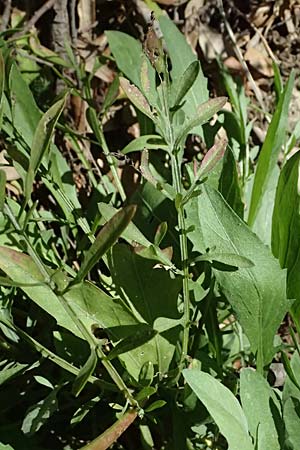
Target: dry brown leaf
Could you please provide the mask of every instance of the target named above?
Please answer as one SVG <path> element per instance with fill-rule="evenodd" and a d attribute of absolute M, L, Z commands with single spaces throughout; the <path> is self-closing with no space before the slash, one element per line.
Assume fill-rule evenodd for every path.
<path fill-rule="evenodd" d="M 199 44 L 202 51 L 204 55 L 207 60 L 211 60 L 215 59 L 217 55 L 219 56 L 224 55 L 225 48 L 224 45 L 224 41 L 220 33 L 216 32 L 207 25 L 202 23 L 200 27 L 199 40 Z"/>
<path fill-rule="evenodd" d="M 263 51 L 253 47 L 249 47 L 244 55 L 244 57 L 245 61 L 249 62 L 250 65 L 261 74 L 266 77 L 268 77 L 268 78 L 273 76 L 273 71 L 272 62 L 270 58 Z"/>

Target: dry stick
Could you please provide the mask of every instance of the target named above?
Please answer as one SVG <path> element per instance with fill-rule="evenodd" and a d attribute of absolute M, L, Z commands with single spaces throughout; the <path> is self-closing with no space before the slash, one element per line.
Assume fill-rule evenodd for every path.
<path fill-rule="evenodd" d="M 6 0 L 4 11 L 2 15 L 2 19 L 0 29 L 1 33 L 2 32 L 6 30 L 9 22 L 11 10 L 11 0 Z"/>
<path fill-rule="evenodd" d="M 223 5 L 223 1 L 219 0 L 219 3 L 220 11 L 224 20 L 224 21 L 228 34 L 234 45 L 234 49 L 237 57 L 251 85 L 255 95 L 264 113 L 266 113 L 266 109 L 260 92 L 254 80 L 244 59 L 233 32 L 231 27 L 226 17 Z"/>
<path fill-rule="evenodd" d="M 126 430 L 129 426 L 133 423 L 137 416 L 137 410 L 129 410 L 116 422 L 103 433 L 81 449 L 82 450 L 105 450 L 109 448 Z"/>
<path fill-rule="evenodd" d="M 57 0 L 48 0 L 35 12 L 31 18 L 25 25 L 22 30 L 14 35 L 14 38 L 22 36 L 33 27 L 40 18 L 49 10 L 54 6 Z"/>

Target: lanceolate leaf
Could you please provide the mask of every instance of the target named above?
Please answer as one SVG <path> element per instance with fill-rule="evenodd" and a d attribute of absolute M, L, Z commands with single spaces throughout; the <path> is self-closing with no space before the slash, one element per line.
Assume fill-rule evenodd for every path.
<path fill-rule="evenodd" d="M 189 65 L 183 74 L 180 78 L 178 82 L 174 81 L 172 87 L 174 93 L 174 97 L 173 106 L 179 105 L 186 95 L 194 83 L 198 75 L 200 69 L 200 65 L 199 61 L 195 60 Z"/>
<path fill-rule="evenodd" d="M 108 221 L 97 235 L 96 239 L 87 252 L 81 267 L 74 282 L 80 282 L 107 251 L 118 239 L 131 221 L 136 211 L 136 205 L 129 205 L 118 212 Z"/>
<path fill-rule="evenodd" d="M 269 126 L 265 140 L 259 156 L 252 193 L 248 222 L 251 227 L 253 227 L 259 213 L 264 213 L 263 203 L 264 197 L 270 191 L 269 186 L 272 183 L 277 164 L 278 156 L 285 139 L 288 116 L 288 111 L 294 83 L 295 74 L 292 72 L 284 90 L 281 95 L 271 122 Z M 272 208 L 268 208 L 268 214 L 270 214 L 273 209 L 273 203 Z M 254 228 L 259 235 L 259 231 Z"/>
<path fill-rule="evenodd" d="M 58 101 L 53 105 L 50 108 L 42 117 L 37 126 L 34 136 L 31 149 L 28 171 L 26 175 L 25 184 L 25 196 L 27 202 L 31 195 L 34 178 L 43 157 L 49 148 L 54 130 L 59 117 L 63 110 L 65 103 L 65 97 Z"/>
<path fill-rule="evenodd" d="M 195 393 L 199 399 L 205 406 L 228 442 L 228 448 L 231 450 L 254 450 L 248 430 L 247 420 L 241 407 L 238 401 L 231 391 L 210 375 L 197 369 L 185 369 L 183 372 L 184 377 L 191 388 Z"/>
<path fill-rule="evenodd" d="M 194 226 L 194 230 L 188 235 L 194 246 L 194 250 L 205 254 L 207 247 L 217 253 L 242 255 L 254 263 L 254 267 L 242 268 L 236 271 L 225 271 L 215 270 L 214 272 L 220 287 L 231 304 L 243 328 L 249 339 L 253 353 L 257 355 L 257 362 L 259 369 L 270 362 L 274 354 L 273 339 L 282 319 L 289 308 L 290 304 L 286 298 L 285 271 L 281 269 L 277 260 L 273 257 L 268 249 L 237 215 L 233 211 L 218 192 L 206 185 L 201 194 L 187 205 L 187 226 Z"/>
<path fill-rule="evenodd" d="M 300 301 L 300 232 L 300 184 L 300 152 L 297 152 L 293 157 L 288 160 L 281 172 L 277 188 L 273 214 L 272 233 L 272 250 L 274 254 L 279 260 L 282 267 L 286 267 L 288 271 L 287 282 L 287 289 L 288 297 L 297 300 L 294 307 L 295 311 L 299 307 Z"/>
<path fill-rule="evenodd" d="M 120 355 L 141 346 L 152 339 L 157 333 L 157 332 L 145 324 L 140 324 L 135 328 L 137 328 L 134 334 L 132 334 L 120 341 L 111 351 L 108 356 L 108 359 L 111 360 Z"/>
<path fill-rule="evenodd" d="M 193 117 L 185 124 L 183 128 L 179 133 L 176 139 L 175 147 L 180 143 L 182 139 L 186 137 L 187 135 L 193 128 L 206 122 L 225 105 L 226 101 L 226 97 L 216 97 L 218 98 L 211 99 L 204 103 L 198 106 L 197 110 L 197 114 Z"/>
<path fill-rule="evenodd" d="M 120 77 L 120 84 L 123 90 L 127 96 L 134 105 L 139 110 L 146 115 L 151 119 L 154 120 L 154 117 L 151 111 L 150 105 L 142 93 L 136 86 L 132 84 L 126 79 L 122 77 Z"/>

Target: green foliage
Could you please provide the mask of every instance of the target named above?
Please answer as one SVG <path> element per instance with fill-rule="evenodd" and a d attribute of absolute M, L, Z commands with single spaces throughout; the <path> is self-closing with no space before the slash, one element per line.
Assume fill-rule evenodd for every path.
<path fill-rule="evenodd" d="M 62 62 L 58 56 L 31 43 L 31 51 L 58 72 L 62 66 L 74 69 L 79 82 L 69 93 L 72 82 L 61 74 L 67 92 L 42 114 L 21 65 L 13 61 L 5 43 L 0 60 L 0 119 L 7 160 L 18 176 L 13 191 L 7 181 L 4 168 L 0 169 L 0 342 L 3 357 L 0 363 L 1 448 L 46 448 L 109 448 L 135 422 L 127 440 L 121 437 L 118 448 L 165 449 L 298 450 L 300 393 L 298 341 L 293 333 L 295 352 L 290 360 L 284 352 L 287 348 L 276 333 L 286 314 L 290 311 L 299 330 L 299 155 L 286 158 L 300 134 L 296 127 L 289 141 L 286 132 L 288 107 L 294 81 L 293 73 L 283 89 L 278 71 L 276 75 L 278 102 L 256 165 L 255 152 L 248 141 L 252 126 L 247 117 L 248 100 L 242 88 L 224 71 L 223 78 L 233 108 L 231 113 L 222 109 L 227 100 L 224 96 L 209 99 L 206 81 L 199 62 L 181 34 L 167 16 L 161 14 L 159 21 L 164 43 L 150 29 L 144 47 L 132 37 L 118 31 L 105 32 L 119 72 L 109 89 L 99 113 L 94 106 L 91 80 L 68 47 L 68 64 Z M 137 113 L 141 135 L 129 143 L 121 142 L 122 153 L 130 157 L 134 151 L 140 158 L 141 183 L 132 195 L 128 195 L 104 130 L 104 119 L 116 99 L 132 103 Z M 82 136 L 73 129 L 64 113 L 67 98 L 73 93 L 87 101 L 87 121 L 93 134 L 89 143 L 97 143 L 107 161 L 112 177 L 94 171 L 82 148 Z M 83 200 L 74 182 L 69 158 L 61 142 L 68 142 L 77 153 L 85 170 L 90 192 Z M 280 349 L 287 376 L 282 395 L 266 381 L 269 364 Z M 201 163 L 185 158 L 186 140 L 190 134 L 200 135 L 208 149 Z M 222 126 L 228 137 L 219 138 L 216 133 Z M 233 360 L 242 366 L 240 373 L 234 370 Z M 284 146 L 281 168 L 276 164 Z M 214 115 L 215 126 L 209 126 Z"/>

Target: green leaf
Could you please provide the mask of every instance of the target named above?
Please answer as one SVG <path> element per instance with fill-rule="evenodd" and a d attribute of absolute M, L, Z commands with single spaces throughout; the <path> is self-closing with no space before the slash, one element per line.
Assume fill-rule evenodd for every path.
<path fill-rule="evenodd" d="M 194 230 L 187 235 L 194 245 L 194 250 L 204 254 L 207 248 L 212 249 L 217 253 L 234 254 L 243 256 L 253 262 L 255 266 L 228 272 L 226 271 L 213 270 L 221 289 L 231 304 L 250 342 L 253 353 L 257 355 L 257 362 L 260 372 L 262 367 L 270 362 L 275 351 L 273 344 L 274 336 L 285 314 L 289 310 L 290 303 L 286 298 L 286 276 L 285 271 L 281 269 L 277 260 L 273 257 L 268 249 L 259 239 L 234 212 L 225 201 L 219 192 L 208 186 L 204 186 L 201 195 L 196 199 L 192 199 L 187 206 L 187 226 L 193 226 Z"/>
<path fill-rule="evenodd" d="M 193 130 L 193 128 L 206 122 L 225 105 L 226 101 L 226 97 L 216 97 L 218 98 L 211 99 L 204 103 L 198 106 L 196 115 L 190 119 L 183 127 L 178 134 L 176 138 L 175 149 L 182 140 L 186 138 L 188 134 Z"/>
<path fill-rule="evenodd" d="M 120 355 L 126 353 L 143 345 L 147 342 L 154 338 L 157 332 L 145 324 L 140 324 L 135 327 L 135 332 L 132 334 L 126 337 L 119 342 L 117 344 L 110 352 L 107 359 L 111 360 Z"/>
<path fill-rule="evenodd" d="M 199 256 L 195 258 L 195 261 L 207 261 L 211 262 L 215 261 L 223 264 L 239 268 L 246 268 L 253 267 L 254 263 L 249 259 L 243 256 L 238 254 L 222 253 L 214 253 L 213 251 Z"/>
<path fill-rule="evenodd" d="M 228 143 L 227 138 L 221 138 L 211 147 L 205 155 L 201 163 L 200 170 L 200 177 L 202 178 L 212 170 L 216 165 L 223 157 Z"/>
<path fill-rule="evenodd" d="M 89 378 L 93 373 L 95 369 L 97 362 L 98 358 L 97 356 L 96 349 L 95 348 L 91 348 L 91 352 L 89 357 L 84 365 L 80 370 L 73 383 L 72 388 L 72 394 L 77 397 L 81 392 L 84 388 L 88 382 Z"/>
<path fill-rule="evenodd" d="M 141 43 L 127 34 L 117 31 L 105 31 L 109 44 L 110 48 L 115 58 L 118 67 L 132 83 L 140 89 L 142 89 L 141 81 L 140 77 L 143 59 L 142 57 L 143 51 Z M 155 72 L 147 58 L 148 74 L 150 81 L 151 91 L 155 93 Z"/>
<path fill-rule="evenodd" d="M 127 227 L 122 233 L 121 236 L 124 239 L 131 245 L 138 244 L 147 247 L 151 245 L 151 243 L 142 233 L 133 222 L 130 222 Z M 103 218 L 107 222 L 119 211 L 110 204 L 102 203 L 98 203 L 98 208 Z"/>
<path fill-rule="evenodd" d="M 162 408 L 167 402 L 163 400 L 158 400 L 154 402 L 145 409 L 145 412 L 148 413 L 158 409 Z"/>
<path fill-rule="evenodd" d="M 273 253 L 279 260 L 281 266 L 287 268 L 287 294 L 289 298 L 297 299 L 293 307 L 296 317 L 300 302 L 300 236 L 299 232 L 300 226 L 300 191 L 299 187 L 300 177 L 300 153 L 296 152 L 286 163 L 281 172 L 277 188 L 272 223 L 272 249 Z"/>
<path fill-rule="evenodd" d="M 45 155 L 49 148 L 54 130 L 57 122 L 62 112 L 65 105 L 65 97 L 58 101 L 53 105 L 50 108 L 42 117 L 37 126 L 34 136 L 32 144 L 28 170 L 26 177 L 25 184 L 25 196 L 27 203 L 29 199 L 32 191 L 32 189 L 35 175 L 38 169 L 44 155 Z"/>
<path fill-rule="evenodd" d="M 248 431 L 248 427 L 247 420 L 239 403 L 230 390 L 210 375 L 197 369 L 184 369 L 183 375 L 188 384 L 207 409 L 227 441 L 230 450 L 254 450 Z"/>
<path fill-rule="evenodd" d="M 155 329 L 155 324 L 159 317 L 163 323 L 167 319 L 177 319 L 181 318 L 177 308 L 178 295 L 181 288 L 181 279 L 178 277 L 172 279 L 169 273 L 163 269 L 159 268 L 154 268 L 156 261 L 139 256 L 123 245 L 116 245 L 112 251 L 112 258 L 109 262 L 112 278 L 120 295 L 140 322 L 145 321 L 151 328 Z M 174 320 L 173 328 L 166 324 L 167 330 L 155 336 L 147 345 L 151 344 L 155 350 L 155 359 L 151 359 L 149 356 L 145 362 L 149 360 L 158 365 L 158 369 L 162 374 L 167 371 L 173 356 L 180 329 L 176 320 Z"/>
<path fill-rule="evenodd" d="M 121 235 L 131 221 L 136 211 L 136 205 L 130 205 L 125 207 L 116 213 L 103 227 L 98 234 L 95 240 L 85 255 L 83 262 L 73 284 L 82 281 L 92 268 L 113 245 Z"/>
<path fill-rule="evenodd" d="M 286 85 L 284 90 L 281 95 L 277 106 L 268 129 L 266 137 L 260 153 L 257 165 L 251 199 L 248 221 L 249 224 L 259 236 L 262 230 L 256 228 L 255 224 L 258 219 L 258 215 L 266 213 L 263 203 L 265 195 L 267 195 L 271 188 L 268 186 L 274 184 L 273 178 L 281 148 L 285 140 L 288 117 L 288 112 L 294 83 L 295 73 L 292 72 Z M 273 205 L 267 211 L 268 215 L 272 214 Z M 270 230 L 268 232 L 270 236 Z M 273 200 L 275 193 L 274 191 Z"/>
<path fill-rule="evenodd" d="M 0 211 L 3 211 L 5 199 L 6 181 L 6 174 L 4 170 L 0 169 Z"/>
<path fill-rule="evenodd" d="M 287 378 L 284 386 L 283 393 L 283 417 L 285 425 L 287 437 L 287 442 L 290 446 L 288 448 L 292 448 L 294 450 L 298 450 L 299 445 L 300 433 L 300 429 L 299 425 L 300 421 L 300 392 L 293 381 L 289 378 Z M 293 372 L 296 379 L 297 384 L 300 385 L 300 359 L 299 355 L 296 351 L 291 358 L 291 368 Z"/>
<path fill-rule="evenodd" d="M 223 162 L 223 166 L 221 175 L 219 181 L 219 185 L 218 189 L 232 209 L 243 219 L 244 211 L 244 205 L 241 199 L 241 192 L 240 188 L 236 162 L 233 154 L 230 148 L 227 147 L 227 150 L 224 157 Z"/>
<path fill-rule="evenodd" d="M 70 422 L 71 426 L 74 426 L 82 421 L 86 416 L 97 404 L 101 400 L 101 396 L 96 396 L 90 400 L 79 407 L 75 412 Z"/>
<path fill-rule="evenodd" d="M 4 363 L 3 359 L 1 362 L 1 366 L 2 366 L 3 364 L 5 368 L 1 368 L 0 375 L 0 385 L 1 385 L 15 376 L 22 373 L 28 368 L 28 364 L 23 364 L 16 362 L 8 362 L 4 365 Z"/>
<path fill-rule="evenodd" d="M 119 90 L 119 79 L 116 75 L 109 87 L 105 96 L 102 107 L 102 111 L 105 112 L 107 111 L 117 98 Z"/>
<path fill-rule="evenodd" d="M 199 61 L 195 60 L 189 65 L 182 75 L 178 81 L 174 80 L 172 84 L 172 92 L 174 99 L 173 103 L 173 107 L 179 105 L 193 85 L 199 73 L 200 69 L 200 65 Z"/>
<path fill-rule="evenodd" d="M 164 141 L 160 136 L 156 135 L 144 135 L 137 138 L 132 141 L 122 149 L 122 153 L 125 154 L 132 153 L 130 152 L 141 151 L 145 149 L 143 148 L 150 149 L 155 149 L 153 150 L 164 148 L 162 149 L 167 149 L 167 147 Z"/>
<path fill-rule="evenodd" d="M 3 96 L 4 92 L 5 74 L 5 68 L 4 61 L 1 49 L 0 52 L 0 130 L 2 130 L 3 111 Z"/>
<path fill-rule="evenodd" d="M 281 450 L 280 439 L 277 427 L 282 422 L 281 413 L 281 404 L 278 405 L 278 400 L 274 392 L 270 387 L 267 381 L 260 374 L 249 368 L 241 370 L 240 383 L 240 393 L 243 410 L 246 416 L 248 423 L 250 432 L 252 436 L 256 441 L 256 450 L 263 450 L 270 449 L 275 450 Z"/>
<path fill-rule="evenodd" d="M 31 436 L 39 430 L 48 420 L 53 413 L 57 411 L 58 406 L 57 397 L 57 393 L 61 386 L 59 386 L 52 390 L 52 391 L 47 397 L 40 401 L 36 404 L 29 408 L 23 421 L 21 429 L 26 436 Z"/>
<path fill-rule="evenodd" d="M 148 102 L 140 90 L 134 85 L 129 82 L 126 78 L 122 77 L 120 77 L 120 85 L 123 90 L 129 99 L 137 109 L 154 121 L 154 116 L 152 113 L 150 106 Z"/>
<path fill-rule="evenodd" d="M 183 35 L 172 21 L 167 15 L 161 15 L 159 18 L 159 22 L 172 64 L 171 76 L 173 81 L 181 79 L 185 71 L 190 65 L 190 64 L 198 59 Z M 185 102 L 182 108 L 186 117 L 192 117 L 197 114 L 199 105 L 205 102 L 208 98 L 207 80 L 204 76 L 200 64 L 199 67 L 199 72 L 195 81 L 185 96 Z M 193 130 L 194 133 L 201 134 L 202 132 L 201 127 L 198 127 Z"/>

